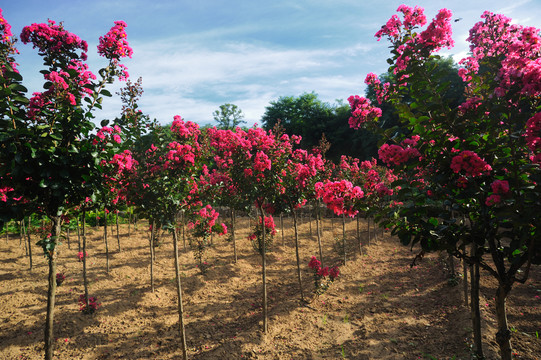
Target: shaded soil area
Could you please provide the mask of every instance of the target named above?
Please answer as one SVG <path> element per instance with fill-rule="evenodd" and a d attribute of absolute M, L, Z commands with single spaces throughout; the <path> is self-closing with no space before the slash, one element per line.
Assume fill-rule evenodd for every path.
<path fill-rule="evenodd" d="M 380 231 L 368 241 L 367 223 L 361 219 L 362 255 L 359 250 L 356 221 L 347 221 L 347 264 L 343 266 L 341 220 L 325 219 L 322 240 L 324 265 L 340 265 L 341 276 L 321 295 L 315 295 L 313 274 L 308 267 L 310 257 L 319 253 L 314 224 L 305 219 L 300 228 L 300 254 L 304 292 L 309 300 L 308 304 L 301 303 L 297 274 L 292 219 L 284 218 L 285 231 L 277 234 L 267 261 L 267 284 L 269 307 L 269 332 L 262 333 L 262 292 L 261 259 L 247 239 L 250 219 L 241 217 L 237 222 L 237 243 L 238 261 L 234 264 L 233 245 L 222 238 L 213 238 L 213 246 L 204 254 L 209 267 L 203 276 L 191 251 L 181 251 L 180 258 L 189 359 L 471 359 L 472 330 L 468 307 L 464 307 L 462 265 L 455 260 L 458 284 L 450 282 L 448 261 L 442 254 L 429 254 L 411 268 L 415 252 L 399 244 L 398 240 Z M 71 235 L 71 249 L 64 243 L 60 248 L 58 271 L 66 274 L 66 280 L 57 290 L 55 320 L 55 358 L 60 359 L 180 359 L 181 355 L 174 269 L 172 237 L 164 233 L 156 250 L 155 275 L 155 293 L 150 289 L 150 260 L 148 224 L 141 221 L 128 237 L 127 225 L 121 225 L 119 253 L 116 234 L 109 234 L 110 272 L 105 271 L 105 247 L 102 228 L 90 228 L 88 239 L 88 270 L 91 294 L 102 304 L 96 313 L 87 316 L 79 311 L 78 298 L 83 292 L 82 263 L 78 261 L 77 237 Z M 47 287 L 47 262 L 34 246 L 34 268 L 30 272 L 24 247 L 20 245 L 18 235 L 0 239 L 0 359 L 42 359 Z M 541 270 L 534 266 L 527 284 L 517 284 L 509 297 L 508 308 L 513 346 L 519 359 L 541 359 Z M 484 334 L 484 349 L 487 359 L 496 359 L 494 299 L 496 283 L 483 273 L 481 299 Z"/>

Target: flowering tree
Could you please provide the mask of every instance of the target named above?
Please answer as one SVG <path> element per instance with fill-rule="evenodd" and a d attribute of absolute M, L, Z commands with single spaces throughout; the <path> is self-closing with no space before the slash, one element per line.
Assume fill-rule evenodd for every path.
<path fill-rule="evenodd" d="M 262 257 L 263 305 L 263 322 L 264 332 L 268 331 L 266 271 L 267 231 L 263 229 L 266 209 L 273 213 L 279 203 L 276 200 L 278 196 L 285 193 L 285 188 L 282 183 L 287 159 L 291 153 L 295 139 L 285 135 L 275 134 L 271 131 L 267 132 L 260 128 L 254 127 L 246 131 L 237 128 L 236 132 L 223 132 L 223 130 L 212 130 L 209 135 L 216 165 L 219 170 L 227 173 L 230 180 L 227 186 L 237 193 L 238 199 L 237 204 L 255 204 L 258 210 L 259 224 L 261 228 L 261 246 L 260 253 Z"/>
<path fill-rule="evenodd" d="M 221 236 L 227 234 L 227 228 L 225 224 L 217 224 L 216 221 L 218 219 L 219 213 L 214 210 L 211 205 L 207 205 L 199 210 L 195 211 L 191 214 L 191 220 L 188 224 L 188 227 L 193 229 L 193 234 L 194 238 L 191 243 L 194 253 L 194 257 L 198 262 L 201 273 L 206 272 L 206 262 L 203 262 L 203 258 L 205 250 L 208 245 L 210 238 L 213 233 L 216 233 Z"/>
<path fill-rule="evenodd" d="M 402 186 L 395 196 L 405 205 L 393 209 L 394 216 L 388 218 L 387 223 L 404 244 L 411 245 L 419 243 L 424 251 L 444 249 L 487 271 L 499 281 L 495 297 L 498 328 L 496 339 L 503 359 L 511 359 L 510 333 L 507 323 L 505 301 L 514 283 L 527 281 L 530 266 L 540 262 L 541 237 L 539 233 L 541 206 L 540 200 L 539 115 L 541 87 L 541 43 L 538 29 L 511 24 L 511 19 L 486 11 L 470 31 L 470 56 L 460 61 L 459 75 L 463 78 L 466 102 L 454 107 L 442 94 L 449 85 L 438 81 L 442 74 L 432 61 L 436 56 L 434 52 L 453 45 L 449 10 L 443 8 L 423 31 L 419 29 L 427 23 L 422 8 L 398 7 L 404 18 L 394 15 L 376 34 L 377 38 L 386 37 L 392 45 L 391 71 L 398 81 L 394 84 L 383 84 L 371 73 L 366 80 L 376 91 L 378 98 L 389 100 L 397 107 L 403 125 L 414 135 L 407 139 L 403 138 L 392 144 L 385 144 L 380 149 L 380 159 L 404 176 L 394 184 Z M 354 112 L 351 121 L 354 127 L 368 125 L 376 119 L 361 112 Z M 477 356 L 483 356 L 479 330 L 475 335 Z M 472 296 L 474 319 L 478 316 L 478 296 Z M 459 243 L 472 244 L 472 253 L 466 253 Z M 402 102 L 404 98 L 412 99 L 409 103 Z"/>
<path fill-rule="evenodd" d="M 2 149 L 0 161 L 2 189 L 10 189 L 8 206 L 20 196 L 50 218 L 53 224 L 53 232 L 39 241 L 47 257 L 49 265 L 47 315 L 45 330 L 45 359 L 53 359 L 53 320 L 56 286 L 56 249 L 61 235 L 62 215 L 69 206 L 80 203 L 85 193 L 91 193 L 92 179 L 100 176 L 100 154 L 94 150 L 92 130 L 96 127 L 92 121 L 94 108 L 99 108 L 103 96 L 111 96 L 104 87 L 116 77 L 123 79 L 127 77 L 126 68 L 119 62 L 122 57 L 131 56 L 132 52 L 126 40 L 125 23 L 118 21 L 105 37 L 100 38 L 98 53 L 109 60 L 109 66 L 99 71 L 101 78 L 98 82 L 86 64 L 87 43 L 51 20 L 46 24 L 33 24 L 24 28 L 20 37 L 23 43 L 32 43 L 44 60 L 46 69 L 42 71 L 45 82 L 45 91 L 35 93 L 29 100 L 25 94 L 26 90 L 21 84 L 22 78 L 15 68 L 12 55 L 16 52 L 10 28 L 4 18 L 0 22 L 2 86 L 6 96 L 1 97 L 2 120 L 1 133 Z M 2 214 L 10 214 L 3 207 Z"/>
<path fill-rule="evenodd" d="M 314 189 L 314 183 L 318 180 L 318 176 L 325 170 L 325 163 L 321 155 L 318 151 L 310 153 L 302 149 L 296 149 L 291 155 L 287 162 L 282 184 L 286 190 L 280 197 L 278 201 L 283 203 L 289 210 L 293 216 L 294 232 L 297 267 L 297 273 L 301 295 L 301 301 L 304 301 L 304 297 L 300 266 L 298 230 L 298 222 L 296 209 L 300 208 L 309 200 L 315 198 Z M 321 245 L 319 242 L 320 248 L 320 258 L 321 256 Z"/>
<path fill-rule="evenodd" d="M 179 212 L 194 206 L 200 206 L 198 183 L 197 177 L 201 166 L 200 162 L 204 155 L 199 142 L 200 130 L 198 125 L 189 121 L 185 122 L 181 117 L 176 115 L 170 129 L 173 137 L 170 142 L 158 137 L 156 144 L 150 144 L 143 157 L 138 159 L 139 165 L 134 177 L 130 181 L 131 201 L 141 208 L 152 220 L 152 230 L 155 231 L 156 222 L 173 233 L 173 239 L 179 315 L 179 331 L 181 336 L 183 356 L 187 359 L 187 351 L 184 327 L 182 295 L 178 255 L 178 234 L 176 230 L 176 217 Z M 153 245 L 151 240 L 151 250 Z"/>
<path fill-rule="evenodd" d="M 364 196 L 364 193 L 359 186 L 354 186 L 350 181 L 344 180 L 334 181 L 319 182 L 315 184 L 316 196 L 322 199 L 328 209 L 332 210 L 337 215 L 343 215 L 343 238 L 342 245 L 344 265 L 346 265 L 346 246 L 345 223 L 345 216 L 354 217 L 358 212 L 356 203 Z"/>

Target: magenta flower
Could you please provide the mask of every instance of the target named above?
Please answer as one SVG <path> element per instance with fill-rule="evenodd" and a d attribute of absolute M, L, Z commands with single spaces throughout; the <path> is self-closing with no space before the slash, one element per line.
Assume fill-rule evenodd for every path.
<path fill-rule="evenodd" d="M 115 24 L 106 35 L 99 38 L 98 53 L 99 55 L 111 60 L 113 59 L 118 60 L 124 57 L 132 57 L 133 51 L 129 45 L 127 40 L 127 36 L 124 29 L 127 27 L 126 23 L 122 21 L 114 21 Z"/>
<path fill-rule="evenodd" d="M 348 98 L 352 112 L 352 116 L 349 118 L 349 122 L 350 128 L 357 129 L 361 128 L 364 123 L 377 121 L 378 118 L 381 117 L 382 113 L 381 109 L 376 107 L 372 106 L 370 100 L 366 98 L 355 95 Z"/>
<path fill-rule="evenodd" d="M 456 173 L 463 172 L 466 176 L 470 176 L 475 177 L 488 173 L 492 170 L 491 166 L 482 159 L 473 151 L 465 150 L 458 155 L 454 156 L 451 162 L 451 169 Z"/>

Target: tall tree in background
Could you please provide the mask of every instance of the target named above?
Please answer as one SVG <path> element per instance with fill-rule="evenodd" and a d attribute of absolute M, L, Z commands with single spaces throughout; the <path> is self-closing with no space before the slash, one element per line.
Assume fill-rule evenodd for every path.
<path fill-rule="evenodd" d="M 214 111 L 213 114 L 214 119 L 218 124 L 217 128 L 227 130 L 235 130 L 235 128 L 241 124 L 247 123 L 243 119 L 244 115 L 241 109 L 237 105 L 228 103 L 220 105 L 219 110 Z"/>

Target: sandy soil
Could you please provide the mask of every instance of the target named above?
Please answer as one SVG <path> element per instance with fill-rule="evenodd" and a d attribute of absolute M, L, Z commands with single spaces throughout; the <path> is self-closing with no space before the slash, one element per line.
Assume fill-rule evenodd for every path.
<path fill-rule="evenodd" d="M 310 257 L 318 253 L 314 224 L 311 236 L 307 220 L 301 225 L 300 248 L 304 292 L 310 300 L 307 305 L 300 302 L 291 219 L 285 219 L 284 245 L 281 232 L 275 237 L 274 250 L 268 257 L 269 333 L 262 334 L 261 261 L 246 238 L 248 218 L 239 220 L 238 263 L 233 263 L 233 245 L 220 238 L 214 238 L 214 246 L 205 253 L 210 268 L 202 276 L 191 251 L 181 252 L 182 279 L 189 359 L 471 359 L 471 326 L 468 310 L 463 304 L 462 280 L 454 287 L 448 283 L 448 269 L 439 254 L 428 254 L 417 266 L 409 267 L 415 254 L 387 234 L 367 242 L 366 223 L 362 222 L 363 255 L 359 254 L 355 222 L 348 223 L 348 263 L 341 267 L 341 276 L 323 295 L 315 296 L 312 275 L 307 265 Z M 127 225 L 121 225 L 120 238 L 122 251 L 118 252 L 116 236 L 109 236 L 111 272 L 105 272 L 105 248 L 100 227 L 89 230 L 88 268 L 91 295 L 96 296 L 103 306 L 94 314 L 86 315 L 79 312 L 78 298 L 83 292 L 82 265 L 77 258 L 77 238 L 72 235 L 70 250 L 65 243 L 61 246 L 58 269 L 68 277 L 58 289 L 55 315 L 56 359 L 181 359 L 171 235 L 164 235 L 162 245 L 156 249 L 155 277 L 156 291 L 151 293 L 147 223 L 140 222 L 136 231 L 127 236 Z M 47 265 L 44 257 L 34 248 L 34 268 L 30 273 L 24 247 L 20 246 L 18 236 L 12 235 L 8 240 L 0 239 L 0 359 L 41 359 L 43 355 L 43 331 L 45 318 Z M 537 336 L 541 331 L 541 270 L 535 267 L 527 284 L 516 284 L 508 302 L 513 345 L 519 359 L 541 359 L 541 341 Z M 495 283 L 484 274 L 481 297 L 485 353 L 488 359 L 498 358 L 494 338 L 494 303 Z M 335 243 L 342 235 L 340 220 L 335 220 L 333 230 L 327 218 L 323 235 L 324 265 L 339 264 L 342 258 Z M 461 266 L 457 261 L 456 270 L 461 276 Z"/>

